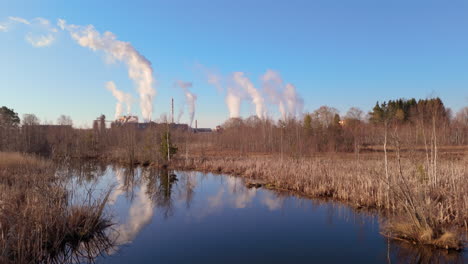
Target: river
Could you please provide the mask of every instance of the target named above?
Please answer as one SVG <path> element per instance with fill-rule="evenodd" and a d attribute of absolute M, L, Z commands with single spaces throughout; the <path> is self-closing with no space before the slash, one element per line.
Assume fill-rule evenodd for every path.
<path fill-rule="evenodd" d="M 319 263 L 468 263 L 468 254 L 441 250 L 434 251 L 426 247 L 416 247 L 407 243 L 390 241 L 379 233 L 379 218 L 376 214 L 363 211 L 359 212 L 339 203 L 303 198 L 260 188 L 246 188 L 242 178 L 206 173 L 176 171 L 172 172 L 143 168 L 132 169 L 110 166 L 85 165 L 70 171 L 73 176 L 73 187 L 80 192 L 93 188 L 95 193 L 103 193 L 113 187 L 106 211 L 116 224 L 108 233 L 116 242 L 115 249 L 103 256 L 97 258 L 96 263 Z"/>

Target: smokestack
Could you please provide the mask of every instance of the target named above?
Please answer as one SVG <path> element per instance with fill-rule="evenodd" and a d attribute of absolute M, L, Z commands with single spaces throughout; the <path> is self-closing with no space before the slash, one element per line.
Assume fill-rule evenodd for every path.
<path fill-rule="evenodd" d="M 195 121 L 195 129 L 197 129 L 198 128 L 197 121 L 196 119 Z"/>
<path fill-rule="evenodd" d="M 171 98 L 171 113 L 172 123 L 174 123 L 174 100 L 175 99 Z"/>

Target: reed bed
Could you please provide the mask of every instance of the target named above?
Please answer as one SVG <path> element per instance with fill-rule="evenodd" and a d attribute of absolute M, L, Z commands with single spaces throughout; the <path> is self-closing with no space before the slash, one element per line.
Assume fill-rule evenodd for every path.
<path fill-rule="evenodd" d="M 49 161 L 32 156 L 24 155 L 17 153 L 0 153 L 0 263 L 73 263 L 92 262 L 95 257 L 109 249 L 112 245 L 105 232 L 112 224 L 104 214 L 104 207 L 108 197 L 98 200 L 89 200 L 81 204 L 71 204 L 72 191 L 66 189 L 64 180 L 56 176 L 54 164 Z"/>
<path fill-rule="evenodd" d="M 456 159 L 440 159 L 437 168 L 438 181 L 435 185 L 429 182 L 423 159 L 412 157 L 391 160 L 388 164 L 388 179 L 385 173 L 385 165 L 383 160 L 375 156 L 357 159 L 339 157 L 293 158 L 281 158 L 277 156 L 251 156 L 237 157 L 191 156 L 190 158 L 180 159 L 174 162 L 173 167 L 179 169 L 194 170 L 235 175 L 262 182 L 265 187 L 291 191 L 310 197 L 325 197 L 344 202 L 356 208 L 367 208 L 376 209 L 386 215 L 382 233 L 387 236 L 442 248 L 461 249 L 465 243 L 463 237 L 467 230 L 468 208 L 468 158 Z"/>

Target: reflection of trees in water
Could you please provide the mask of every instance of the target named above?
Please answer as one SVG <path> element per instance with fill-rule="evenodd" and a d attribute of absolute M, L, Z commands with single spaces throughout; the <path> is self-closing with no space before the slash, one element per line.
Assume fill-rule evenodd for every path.
<path fill-rule="evenodd" d="M 456 251 L 450 250 L 434 249 L 433 247 L 427 246 L 415 245 L 408 242 L 403 241 L 391 240 L 387 240 L 389 253 L 393 261 L 396 261 L 396 263 L 418 263 L 422 264 L 443 263 L 464 263 L 463 257 L 461 253 Z"/>
<path fill-rule="evenodd" d="M 136 169 L 132 167 L 124 168 L 118 168 L 114 167 L 113 170 L 116 180 L 116 184 L 113 188 L 113 192 L 111 194 L 109 198 L 109 203 L 114 204 L 120 195 L 125 194 L 126 198 L 132 201 L 134 197 L 134 192 L 136 177 L 135 178 L 136 173 Z"/>
<path fill-rule="evenodd" d="M 80 174 L 82 178 L 87 180 L 88 181 L 93 181 L 105 174 L 107 167 L 104 163 L 103 163 L 95 161 L 91 162 L 79 162 L 77 165 L 77 170 Z"/>
<path fill-rule="evenodd" d="M 132 202 L 128 214 L 128 221 L 119 225 L 116 229 L 115 239 L 118 245 L 129 243 L 136 237 L 143 227 L 150 223 L 154 213 L 154 206 L 161 208 L 165 217 L 171 216 L 173 211 L 173 189 L 177 182 L 177 178 L 174 174 L 167 170 L 160 170 L 149 168 L 119 168 L 115 170 L 115 174 L 117 185 L 110 197 L 110 202 L 114 203 L 120 195 L 125 193 L 126 197 Z"/>
<path fill-rule="evenodd" d="M 172 197 L 173 191 L 173 187 L 177 182 L 177 176 L 169 170 L 164 170 L 144 169 L 142 172 L 142 177 L 146 182 L 147 194 L 157 207 L 162 208 L 166 218 L 172 215 L 173 211 L 173 201 Z"/>
<path fill-rule="evenodd" d="M 86 183 L 96 182 L 99 178 L 105 174 L 107 169 L 108 165 L 102 162 L 91 160 L 92 161 L 70 160 L 66 160 L 58 163 L 57 173 L 62 177 L 71 179 L 73 178 L 78 184 L 82 185 Z"/>
<path fill-rule="evenodd" d="M 186 173 L 186 174 L 183 181 L 182 180 L 184 198 L 186 207 L 188 209 L 190 208 L 195 194 L 196 182 L 196 177 L 193 172 L 189 172 L 191 173 Z"/>
<path fill-rule="evenodd" d="M 186 210 L 191 208 L 191 204 L 195 194 L 195 190 L 197 183 L 197 175 L 196 177 L 197 172 L 177 172 L 178 176 L 178 180 L 173 192 L 175 192 L 172 196 L 179 202 L 185 202 L 185 206 Z"/>
<path fill-rule="evenodd" d="M 134 199 L 135 193 L 134 195 L 134 190 L 138 183 L 138 179 L 137 175 L 138 173 L 137 168 L 131 167 L 126 167 L 122 169 L 121 170 L 121 175 L 123 175 L 123 183 L 122 190 L 126 195 L 127 199 L 132 200 Z"/>

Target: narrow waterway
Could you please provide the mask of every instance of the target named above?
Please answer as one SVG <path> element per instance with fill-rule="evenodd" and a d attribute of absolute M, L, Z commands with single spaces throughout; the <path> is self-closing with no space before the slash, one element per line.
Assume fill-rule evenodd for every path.
<path fill-rule="evenodd" d="M 107 210 L 116 224 L 109 234 L 116 242 L 116 248 L 107 255 L 97 259 L 97 263 L 468 263 L 467 253 L 450 252 L 441 250 L 435 251 L 401 242 L 391 242 L 379 234 L 379 218 L 372 213 L 358 212 L 338 203 L 311 200 L 263 189 L 247 188 L 241 178 L 195 172 L 172 172 L 141 168 L 130 169 L 111 166 L 91 166 L 72 171 L 74 188 L 80 190 L 95 189 L 97 193 L 104 192 L 113 186 Z"/>

